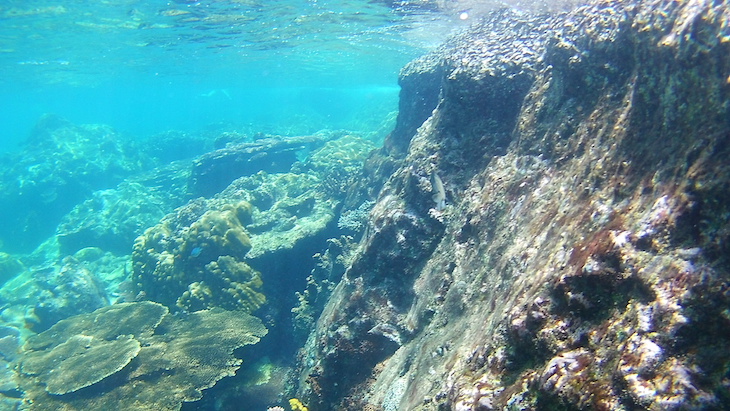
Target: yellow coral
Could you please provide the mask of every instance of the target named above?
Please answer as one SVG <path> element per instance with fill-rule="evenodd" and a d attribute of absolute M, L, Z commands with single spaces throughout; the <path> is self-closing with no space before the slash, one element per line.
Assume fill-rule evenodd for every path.
<path fill-rule="evenodd" d="M 290 408 L 291 406 L 292 411 L 308 411 L 308 409 L 300 400 L 296 398 L 293 398 L 289 400 Z"/>

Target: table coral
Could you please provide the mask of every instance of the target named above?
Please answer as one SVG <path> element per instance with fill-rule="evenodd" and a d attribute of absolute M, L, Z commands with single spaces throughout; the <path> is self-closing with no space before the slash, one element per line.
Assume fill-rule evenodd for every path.
<path fill-rule="evenodd" d="M 103 340 L 81 334 L 71 337 L 65 342 L 50 350 L 28 353 L 24 358 L 21 364 L 22 373 L 31 376 L 36 376 L 40 382 L 46 385 L 46 391 L 51 394 L 60 395 L 70 393 L 97 383 L 121 370 L 140 352 L 140 343 L 131 336 L 122 336 L 110 341 Z M 54 368 L 49 368 L 48 364 L 53 364 Z"/>
<path fill-rule="evenodd" d="M 35 410 L 86 409 L 178 410 L 183 402 L 196 401 L 202 397 L 202 390 L 213 386 L 221 378 L 233 375 L 243 362 L 233 355 L 234 350 L 246 345 L 255 344 L 268 332 L 259 319 L 240 312 L 217 309 L 200 311 L 183 316 L 171 316 L 167 307 L 151 302 L 139 302 L 114 305 L 61 321 L 48 330 L 28 339 L 23 351 L 16 360 L 19 365 L 17 377 L 25 405 Z"/>

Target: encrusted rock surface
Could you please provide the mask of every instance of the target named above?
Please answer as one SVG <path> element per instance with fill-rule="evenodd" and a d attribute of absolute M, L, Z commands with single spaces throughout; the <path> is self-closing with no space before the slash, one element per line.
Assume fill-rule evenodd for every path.
<path fill-rule="evenodd" d="M 334 291 L 302 353 L 298 396 L 313 410 L 342 409 L 428 410 L 551 409 L 720 409 L 729 407 L 730 324 L 728 286 L 730 222 L 730 9 L 726 2 L 645 0 L 636 3 L 603 1 L 551 19 L 500 11 L 402 71 L 403 98 L 427 98 L 421 101 L 402 101 L 399 126 L 370 164 L 394 164 L 395 171 L 372 165 L 373 180 L 388 178 L 373 209 L 357 255 Z M 433 174 L 444 182 L 447 206 L 442 210 L 433 200 Z"/>

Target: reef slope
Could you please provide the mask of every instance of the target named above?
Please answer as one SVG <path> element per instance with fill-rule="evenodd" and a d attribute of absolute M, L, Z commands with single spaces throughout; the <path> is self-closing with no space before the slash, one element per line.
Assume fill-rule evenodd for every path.
<path fill-rule="evenodd" d="M 730 12 L 726 2 L 649 0 L 634 3 L 603 1 L 554 18 L 499 12 L 403 69 L 400 121 L 384 147 L 368 161 L 371 181 L 384 181 L 357 255 L 331 296 L 301 356 L 298 396 L 314 410 L 337 409 L 665 409 L 722 408 L 730 406 L 727 371 L 730 360 L 730 324 L 728 287 L 730 216 Z"/>

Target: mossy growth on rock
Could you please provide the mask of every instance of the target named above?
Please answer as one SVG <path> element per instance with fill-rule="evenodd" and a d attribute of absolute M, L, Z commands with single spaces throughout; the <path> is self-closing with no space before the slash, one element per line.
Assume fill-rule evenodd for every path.
<path fill-rule="evenodd" d="M 133 251 L 133 281 L 138 291 L 148 298 L 176 309 L 191 311 L 214 307 L 252 312 L 265 303 L 265 297 L 260 291 L 263 284 L 258 273 L 242 261 L 252 246 L 243 224 L 250 219 L 251 206 L 248 202 L 242 201 L 209 209 L 196 218 L 195 210 L 201 204 L 193 203 L 164 218 L 161 223 L 149 229 L 136 240 Z"/>
<path fill-rule="evenodd" d="M 151 302 L 138 302 L 114 305 L 61 321 L 47 331 L 30 338 L 17 362 L 19 387 L 24 393 L 24 406 L 33 410 L 91 409 L 178 410 L 183 402 L 191 402 L 202 398 L 202 390 L 213 386 L 220 379 L 234 374 L 243 362 L 232 355 L 235 349 L 256 343 L 268 332 L 259 319 L 241 312 L 218 309 L 200 311 L 183 316 L 171 316 L 167 307 Z"/>

